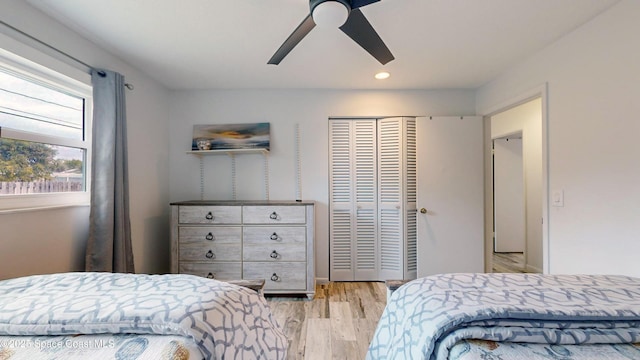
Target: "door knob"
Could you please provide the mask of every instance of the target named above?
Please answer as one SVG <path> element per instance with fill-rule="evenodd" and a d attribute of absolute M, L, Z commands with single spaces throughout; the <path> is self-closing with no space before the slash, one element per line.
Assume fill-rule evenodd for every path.
<path fill-rule="evenodd" d="M 427 209 L 425 208 L 420 208 L 420 213 L 425 214 L 427 213 Z"/>

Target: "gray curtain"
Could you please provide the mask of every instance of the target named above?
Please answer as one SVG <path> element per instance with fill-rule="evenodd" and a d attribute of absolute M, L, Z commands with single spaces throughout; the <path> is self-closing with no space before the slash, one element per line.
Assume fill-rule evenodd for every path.
<path fill-rule="evenodd" d="M 93 70 L 91 75 L 93 88 L 93 116 L 91 190 L 90 230 L 87 248 L 85 270 L 90 271 L 134 273 L 134 269 L 129 212 L 129 199 L 126 124 L 125 90 L 124 77 L 120 74 L 106 70 Z"/>

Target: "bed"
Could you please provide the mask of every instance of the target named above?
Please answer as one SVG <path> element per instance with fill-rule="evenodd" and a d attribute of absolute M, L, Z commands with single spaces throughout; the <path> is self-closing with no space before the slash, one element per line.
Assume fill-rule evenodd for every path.
<path fill-rule="evenodd" d="M 441 274 L 413 280 L 401 286 L 391 294 L 375 331 L 367 353 L 367 359 L 446 359 L 463 360 L 486 359 L 564 359 L 640 359 L 640 279 L 622 276 L 585 275 L 499 274 Z"/>
<path fill-rule="evenodd" d="M 31 276 L 0 281 L 0 359 L 73 359 L 102 358 L 123 359 L 286 359 L 287 340 L 273 318 L 269 307 L 263 296 L 248 288 L 215 280 L 184 274 L 156 275 L 79 272 Z"/>

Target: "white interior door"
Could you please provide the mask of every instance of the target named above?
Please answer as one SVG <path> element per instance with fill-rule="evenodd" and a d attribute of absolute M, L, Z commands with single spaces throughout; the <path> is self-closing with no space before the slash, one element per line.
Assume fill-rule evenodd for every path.
<path fill-rule="evenodd" d="M 523 151 L 521 138 L 504 138 L 493 140 L 494 146 L 494 222 L 495 252 L 525 252 L 525 203 L 523 171 Z"/>
<path fill-rule="evenodd" d="M 484 272 L 483 161 L 483 134 L 482 117 L 464 117 L 437 117 L 417 119 L 417 207 L 419 211 L 417 221 L 418 242 L 417 247 L 417 267 L 418 277 L 440 273 L 463 272 Z"/>

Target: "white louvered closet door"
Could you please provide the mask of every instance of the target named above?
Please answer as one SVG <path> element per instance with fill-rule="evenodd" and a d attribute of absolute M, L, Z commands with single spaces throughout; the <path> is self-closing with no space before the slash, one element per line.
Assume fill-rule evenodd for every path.
<path fill-rule="evenodd" d="M 369 281 L 378 279 L 378 255 L 379 251 L 378 242 L 377 209 L 378 183 L 376 161 L 376 143 L 377 129 L 375 120 L 361 120 L 353 122 L 353 138 L 354 170 L 355 210 L 356 215 L 355 234 L 353 240 L 356 244 L 353 255 L 355 262 L 354 281 Z"/>
<path fill-rule="evenodd" d="M 403 206 L 403 195 L 404 187 L 402 174 L 403 170 L 402 122 L 402 118 L 391 118 L 378 121 L 378 145 L 379 149 L 378 154 L 379 190 L 378 206 L 380 237 L 380 276 L 385 279 L 401 279 L 403 275 L 403 245 L 401 241 L 404 237 L 403 224 L 402 220 L 404 211 Z"/>
<path fill-rule="evenodd" d="M 379 265 L 379 279 L 411 279 L 416 277 L 416 176 L 416 147 L 415 118 L 387 118 L 378 120 L 378 165 L 379 187 L 378 207 L 380 256 Z"/>
<path fill-rule="evenodd" d="M 402 279 L 415 279 L 417 276 L 417 147 L 416 118 L 404 118 L 404 132 L 405 138 L 403 143 L 405 147 L 404 151 L 405 157 L 404 165 L 405 169 L 404 173 L 405 177 L 404 206 L 405 222 L 404 265 L 404 273 Z"/>
<path fill-rule="evenodd" d="M 377 234 L 376 211 L 377 194 L 376 153 L 376 120 L 331 120 L 330 125 L 330 166 L 332 174 L 330 181 L 330 257 L 331 281 L 375 280 L 377 273 Z"/>
<path fill-rule="evenodd" d="M 331 281 L 370 281 L 390 279 L 415 279 L 416 268 L 415 193 L 415 118 L 330 120 L 330 277 Z"/>
<path fill-rule="evenodd" d="M 353 195 L 352 142 L 351 120 L 335 120 L 329 122 L 329 155 L 331 176 L 330 177 L 330 277 L 331 281 L 348 281 L 353 279 L 353 248 L 352 243 L 353 227 L 355 223 L 355 217 L 353 211 L 354 193 Z"/>

